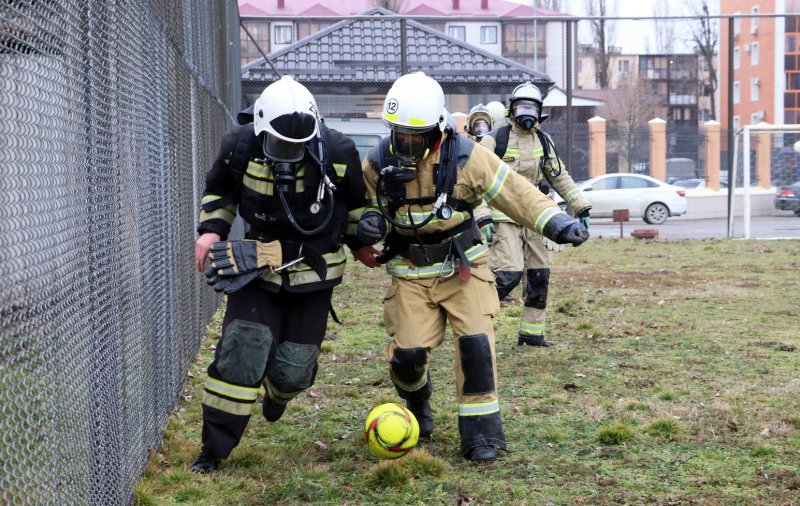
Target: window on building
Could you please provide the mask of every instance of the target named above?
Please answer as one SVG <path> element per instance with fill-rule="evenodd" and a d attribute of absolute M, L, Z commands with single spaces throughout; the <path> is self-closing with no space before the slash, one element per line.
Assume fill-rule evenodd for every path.
<path fill-rule="evenodd" d="M 733 117 L 733 129 L 736 130 L 740 129 L 741 127 L 741 119 L 739 115 Z"/>
<path fill-rule="evenodd" d="M 735 17 L 737 18 L 733 18 L 733 28 L 734 38 L 738 37 L 741 31 L 741 18 Z M 742 14 L 741 13 L 741 12 L 735 12 L 734 15 Z"/>
<path fill-rule="evenodd" d="M 545 41 L 546 27 L 546 23 L 539 23 L 534 31 L 534 23 L 503 23 L 502 51 L 502 55 L 512 60 L 527 66 L 543 71 L 545 67 L 546 58 L 545 57 L 546 46 Z"/>
<path fill-rule="evenodd" d="M 298 40 L 306 37 L 310 35 L 318 32 L 326 28 L 332 24 L 328 22 L 307 21 L 297 23 L 297 34 Z"/>
<path fill-rule="evenodd" d="M 618 68 L 618 72 L 622 73 L 626 73 L 629 72 L 630 62 L 629 60 L 625 59 L 619 59 L 617 63 Z"/>
<path fill-rule="evenodd" d="M 293 41 L 293 25 L 275 25 L 273 35 L 274 44 L 291 44 Z"/>
<path fill-rule="evenodd" d="M 265 53 L 270 53 L 269 22 L 265 21 L 258 21 L 248 20 L 243 22 L 247 29 Z M 241 54 L 241 64 L 243 65 L 262 57 L 256 46 L 246 33 L 243 28 L 240 32 Z"/>
<path fill-rule="evenodd" d="M 752 34 L 756 34 L 758 29 L 759 23 L 759 19 L 758 17 L 755 17 L 751 18 L 751 28 L 750 33 Z M 754 5 L 751 9 L 751 13 L 756 15 L 759 14 L 759 7 Z"/>
<path fill-rule="evenodd" d="M 757 42 L 753 42 L 750 46 L 750 51 L 751 65 L 757 65 L 759 62 L 759 43 Z"/>
<path fill-rule="evenodd" d="M 449 25 L 448 28 L 448 35 L 451 37 L 456 39 L 460 41 L 466 42 L 466 27 L 463 25 Z"/>
<path fill-rule="evenodd" d="M 760 84 L 760 78 L 756 77 L 751 78 L 750 95 L 750 99 L 755 102 L 759 100 Z"/>
<path fill-rule="evenodd" d="M 735 103 L 739 103 L 740 101 L 740 82 L 736 81 L 733 84 L 733 102 Z"/>
<path fill-rule="evenodd" d="M 735 47 L 733 51 L 733 68 L 735 69 L 739 69 L 740 67 L 740 59 L 741 61 L 740 53 L 740 49 L 739 47 Z"/>
<path fill-rule="evenodd" d="M 753 125 L 754 125 L 760 122 L 761 120 L 760 114 L 758 113 L 752 113 L 750 119 L 750 124 Z"/>
<path fill-rule="evenodd" d="M 795 91 L 800 90 L 800 73 L 796 72 L 791 72 L 786 74 L 786 89 Z"/>
<path fill-rule="evenodd" d="M 481 33 L 481 44 L 497 44 L 498 40 L 498 30 L 497 26 L 481 26 L 480 35 Z"/>
<path fill-rule="evenodd" d="M 785 43 L 786 45 L 785 49 L 786 53 L 792 53 L 796 52 L 797 48 L 797 38 L 796 34 L 787 34 Z"/>

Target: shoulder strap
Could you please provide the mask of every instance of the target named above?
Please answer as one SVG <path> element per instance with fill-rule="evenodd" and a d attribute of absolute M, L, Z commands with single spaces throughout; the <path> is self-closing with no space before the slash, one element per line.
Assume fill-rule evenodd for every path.
<path fill-rule="evenodd" d="M 541 130 L 537 128 L 536 132 L 543 149 L 544 158 L 549 159 L 550 155 L 550 150 L 551 142 L 548 134 Z"/>
<path fill-rule="evenodd" d="M 508 145 L 510 134 L 511 126 L 507 124 L 498 129 L 495 137 L 496 143 L 494 150 L 495 154 L 499 157 L 502 158 L 505 154 Z"/>
<path fill-rule="evenodd" d="M 233 152 L 229 163 L 229 167 L 236 177 L 237 183 L 240 185 L 244 174 L 249 163 L 251 150 L 256 137 L 253 127 L 245 127 L 242 131 Z"/>
<path fill-rule="evenodd" d="M 309 146 L 309 151 L 316 162 L 322 166 L 324 170 L 328 170 L 328 168 L 332 166 L 332 161 L 330 153 L 329 136 L 329 132 L 327 126 L 321 119 L 318 123 L 318 135 L 311 140 Z"/>

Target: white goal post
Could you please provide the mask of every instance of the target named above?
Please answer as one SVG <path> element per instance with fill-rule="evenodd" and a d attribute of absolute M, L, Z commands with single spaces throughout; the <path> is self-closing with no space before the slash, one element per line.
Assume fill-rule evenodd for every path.
<path fill-rule="evenodd" d="M 750 169 L 751 165 L 750 146 L 750 139 L 751 133 L 767 132 L 772 133 L 776 132 L 785 133 L 800 133 L 800 124 L 774 125 L 763 122 L 753 125 L 747 125 L 737 131 L 734 138 L 734 150 L 733 167 L 729 170 L 728 191 L 735 193 L 735 185 L 737 178 L 738 137 L 741 133 L 743 140 L 743 203 L 744 239 L 750 239 L 751 212 L 750 191 Z M 730 212 L 728 216 L 728 238 L 733 237 L 734 208 L 735 198 L 731 197 Z"/>

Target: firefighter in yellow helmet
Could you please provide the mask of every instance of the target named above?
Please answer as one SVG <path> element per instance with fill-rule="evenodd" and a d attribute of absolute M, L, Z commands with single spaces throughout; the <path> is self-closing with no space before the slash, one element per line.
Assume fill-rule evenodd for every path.
<path fill-rule="evenodd" d="M 492 119 L 491 114 L 488 108 L 482 104 L 478 104 L 471 109 L 470 110 L 465 128 L 468 134 L 470 139 L 476 142 L 481 142 L 482 138 L 492 130 Z"/>
<path fill-rule="evenodd" d="M 491 152 L 448 127 L 443 89 L 437 82 L 420 71 L 399 77 L 386 95 L 382 113 L 391 134 L 370 150 L 362 165 L 370 203 L 357 226 L 357 237 L 364 244 L 384 243 L 383 255 L 377 256 L 393 279 L 384 300 L 385 329 L 392 341 L 385 347 L 391 378 L 397 390 L 419 422 L 421 436 L 428 438 L 435 427 L 429 401 L 433 388 L 428 369 L 429 354 L 442 343 L 448 320 L 455 340 L 455 367 L 461 454 L 469 460 L 483 462 L 495 460 L 497 448 L 506 448 L 499 407 L 492 317 L 499 309 L 493 275 L 488 268 L 488 249 L 472 212 L 483 200 L 511 215 L 516 221 L 560 243 L 582 244 L 588 237 L 588 231 Z"/>
<path fill-rule="evenodd" d="M 591 204 L 577 187 L 561 161 L 551 137 L 538 127 L 546 117 L 542 112 L 543 101 L 541 91 L 529 81 L 517 86 L 511 95 L 508 124 L 494 130 L 482 143 L 503 159 L 513 171 L 539 187 L 543 193 L 549 193 L 550 187 L 560 194 L 570 209 L 588 230 Z M 553 261 L 553 250 L 559 250 L 553 243 L 536 231 L 529 230 L 513 217 L 496 208 L 491 211 L 495 228 L 490 265 L 496 276 L 497 292 L 500 300 L 509 300 L 509 294 L 521 281 L 525 269 L 526 280 L 524 305 L 519 328 L 518 345 L 551 346 L 552 342 L 545 338 L 546 307 L 549 287 L 550 267 Z"/>

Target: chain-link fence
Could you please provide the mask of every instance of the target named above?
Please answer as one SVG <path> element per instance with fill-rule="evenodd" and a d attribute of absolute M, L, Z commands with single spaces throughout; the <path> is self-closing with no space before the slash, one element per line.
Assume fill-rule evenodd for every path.
<path fill-rule="evenodd" d="M 132 490 L 177 399 L 206 324 L 220 301 L 193 271 L 193 237 L 203 176 L 216 154 L 221 136 L 240 106 L 238 9 L 235 0 L 165 0 L 116 2 L 73 0 L 3 0 L 0 4 L 0 354 L 0 505 L 128 504 L 132 499 Z"/>

